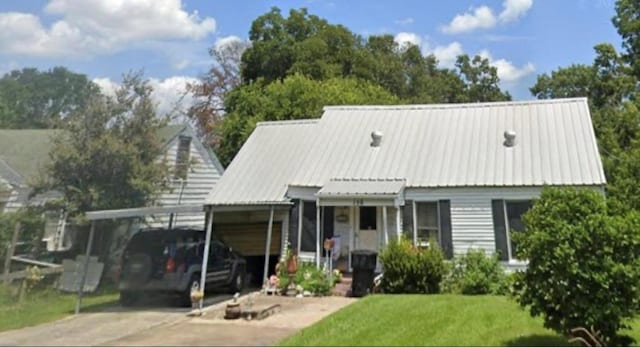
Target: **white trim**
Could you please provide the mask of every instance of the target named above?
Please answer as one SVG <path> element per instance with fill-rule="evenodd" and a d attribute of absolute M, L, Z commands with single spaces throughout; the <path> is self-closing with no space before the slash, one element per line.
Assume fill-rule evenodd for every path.
<path fill-rule="evenodd" d="M 416 200 L 412 201 L 412 216 L 413 222 L 412 220 L 413 226 L 413 246 L 416 247 L 417 245 L 417 211 Z"/>
<path fill-rule="evenodd" d="M 385 245 L 389 243 L 389 238 L 388 227 L 387 222 L 388 224 L 387 211 L 387 206 L 383 206 L 382 209 L 383 228 L 384 236 L 384 241 Z"/>
<path fill-rule="evenodd" d="M 299 207 L 298 212 L 298 220 L 297 241 L 297 254 L 300 255 L 301 253 L 301 244 L 302 236 L 303 220 L 304 216 L 303 212 L 304 206 L 304 201 L 300 199 L 301 200 L 298 200 Z"/>
<path fill-rule="evenodd" d="M 321 219 L 320 206 L 316 200 L 316 264 L 317 268 L 320 268 L 320 255 L 321 249 L 320 242 L 321 244 L 320 235 L 320 223 Z"/>
<path fill-rule="evenodd" d="M 400 206 L 396 206 L 396 240 L 400 240 L 400 239 L 402 235 L 402 231 L 401 214 L 400 216 L 401 211 Z"/>

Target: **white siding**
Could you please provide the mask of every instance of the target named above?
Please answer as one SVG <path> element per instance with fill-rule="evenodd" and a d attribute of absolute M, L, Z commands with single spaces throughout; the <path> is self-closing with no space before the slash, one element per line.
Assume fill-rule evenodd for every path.
<path fill-rule="evenodd" d="M 454 254 L 461 254 L 472 248 L 481 248 L 492 255 L 495 251 L 495 241 L 491 201 L 495 199 L 514 200 L 524 200 L 539 197 L 542 187 L 517 187 L 511 188 L 489 187 L 480 188 L 467 187 L 455 188 L 431 189 L 406 188 L 405 200 L 424 201 L 451 200 L 452 238 L 453 240 Z M 602 190 L 601 186 L 592 188 Z"/>
<path fill-rule="evenodd" d="M 203 204 L 207 196 L 219 179 L 222 174 L 203 148 L 196 137 L 192 135 L 192 140 L 190 148 L 190 160 L 191 164 L 187 174 L 186 183 L 181 197 L 181 181 L 173 181 L 171 185 L 171 190 L 164 193 L 158 199 L 158 205 L 199 204 Z M 205 212 L 193 214 L 182 214 L 177 216 L 177 225 L 204 226 Z M 175 167 L 179 140 L 178 136 L 167 146 L 166 157 L 167 163 L 172 169 Z M 170 217 L 169 215 L 158 216 L 150 222 L 151 225 L 157 227 L 168 225 Z"/>

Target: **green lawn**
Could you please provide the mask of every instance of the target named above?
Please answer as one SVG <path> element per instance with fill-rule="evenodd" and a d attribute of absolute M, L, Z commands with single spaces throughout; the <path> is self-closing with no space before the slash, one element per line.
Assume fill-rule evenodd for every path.
<path fill-rule="evenodd" d="M 74 294 L 61 293 L 51 289 L 45 289 L 35 290 L 27 295 L 23 303 L 17 303 L 16 297 L 11 295 L 10 290 L 0 286 L 0 331 L 20 328 L 39 324 L 59 319 L 73 314 L 75 309 L 76 295 Z M 117 303 L 118 297 L 118 293 L 114 290 L 104 290 L 93 294 L 89 294 L 84 297 L 82 308 L 83 312 L 95 311 Z"/>
<path fill-rule="evenodd" d="M 339 346 L 378 345 L 390 346 L 397 345 L 443 345 L 458 346 L 479 345 L 502 346 L 548 346 L 567 345 L 567 339 L 543 328 L 541 319 L 534 319 L 514 302 L 503 296 L 418 295 L 371 295 L 327 317 L 318 323 L 299 332 L 280 342 L 281 346 Z M 640 322 L 636 321 L 634 325 L 634 332 L 640 332 Z M 633 336 L 639 341 L 639 337 L 637 333 Z"/>

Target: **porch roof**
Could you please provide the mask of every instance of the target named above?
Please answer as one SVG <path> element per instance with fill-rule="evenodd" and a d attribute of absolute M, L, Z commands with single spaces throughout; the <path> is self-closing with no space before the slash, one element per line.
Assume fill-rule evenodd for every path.
<path fill-rule="evenodd" d="M 317 194 L 318 197 L 329 197 L 336 198 L 343 197 L 347 198 L 352 197 L 367 197 L 365 196 L 380 197 L 384 196 L 395 197 L 401 193 L 405 186 L 407 180 L 401 179 L 331 179 L 321 188 Z"/>

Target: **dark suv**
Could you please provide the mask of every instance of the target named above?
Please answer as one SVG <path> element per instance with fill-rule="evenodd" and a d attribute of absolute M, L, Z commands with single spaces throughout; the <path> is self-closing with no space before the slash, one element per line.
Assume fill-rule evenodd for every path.
<path fill-rule="evenodd" d="M 180 304 L 186 306 L 190 305 L 190 291 L 194 282 L 200 283 L 205 241 L 205 233 L 201 230 L 186 228 L 160 229 L 143 229 L 133 235 L 125 247 L 122 258 L 119 286 L 121 304 L 126 306 L 134 303 L 141 295 L 151 293 L 160 293 L 179 294 Z M 226 287 L 232 292 L 237 292 L 243 289 L 245 276 L 246 260 L 222 242 L 212 237 L 210 249 L 210 254 L 207 267 L 206 288 L 217 287 Z"/>

